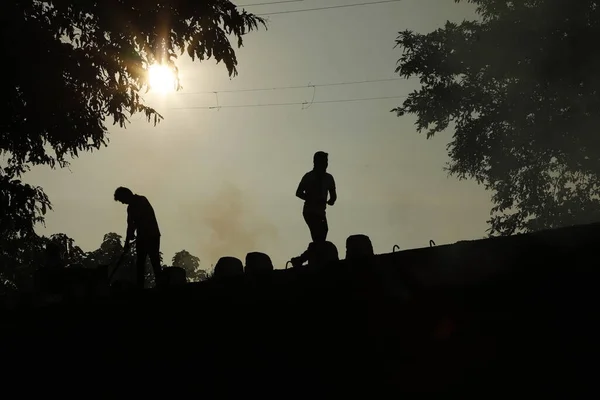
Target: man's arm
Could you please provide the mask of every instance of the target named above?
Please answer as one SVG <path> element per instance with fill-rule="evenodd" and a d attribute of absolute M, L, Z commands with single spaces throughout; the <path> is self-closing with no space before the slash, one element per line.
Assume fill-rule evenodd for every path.
<path fill-rule="evenodd" d="M 328 204 L 332 207 L 335 203 L 337 199 L 337 195 L 335 182 L 333 176 L 331 176 L 331 180 L 329 188 L 329 197 Z"/>
<path fill-rule="evenodd" d="M 306 187 L 305 181 L 305 177 L 304 175 L 300 182 L 296 192 L 296 196 L 301 199 L 305 201 L 306 201 L 306 191 L 305 187 Z"/>
<path fill-rule="evenodd" d="M 135 231 L 136 229 L 134 220 L 131 212 L 129 208 L 128 207 L 127 226 L 127 231 L 125 241 L 124 250 L 128 250 L 130 247 L 131 241 L 134 239 L 135 235 Z"/>

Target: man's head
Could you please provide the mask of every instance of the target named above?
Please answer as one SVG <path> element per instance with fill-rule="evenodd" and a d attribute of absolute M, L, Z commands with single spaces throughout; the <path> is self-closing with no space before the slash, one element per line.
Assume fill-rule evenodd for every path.
<path fill-rule="evenodd" d="M 319 151 L 315 153 L 313 158 L 314 168 L 316 170 L 324 172 L 327 169 L 328 165 L 328 153 L 326 153 L 322 151 Z"/>
<path fill-rule="evenodd" d="M 117 188 L 114 194 L 114 200 L 120 202 L 124 204 L 129 204 L 134 196 L 133 192 L 129 189 L 124 187 L 120 187 L 118 188 Z"/>

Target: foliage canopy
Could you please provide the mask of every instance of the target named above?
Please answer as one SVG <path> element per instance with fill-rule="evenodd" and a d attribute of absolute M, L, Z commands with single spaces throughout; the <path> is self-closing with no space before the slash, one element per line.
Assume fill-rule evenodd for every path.
<path fill-rule="evenodd" d="M 237 60 L 233 45 L 242 46 L 243 36 L 260 25 L 266 26 L 264 20 L 237 8 L 230 0 L 165 0 L 54 0 L 48 1 L 18 0 L 0 2 L 1 51 L 10 62 L 3 62 L 3 77 L 0 81 L 0 180 L 1 234 L 23 235 L 31 232 L 50 204 L 42 189 L 22 184 L 18 178 L 33 165 L 65 166 L 70 158 L 82 152 L 98 149 L 108 143 L 106 120 L 125 127 L 131 115 L 142 112 L 149 122 L 157 123 L 162 117 L 157 111 L 145 105 L 140 94 L 147 86 L 147 68 L 157 62 L 174 67 L 176 56 L 186 53 L 194 59 L 203 60 L 211 58 L 224 63 L 231 77 L 237 74 Z"/>
<path fill-rule="evenodd" d="M 494 206 L 491 211 L 490 235 L 504 235 L 600 220 L 600 137 L 597 131 L 600 124 L 600 52 L 592 45 L 600 33 L 600 9 L 596 1 L 544 0 L 471 0 L 476 6 L 480 19 L 457 24 L 449 22 L 442 28 L 428 34 L 419 34 L 409 31 L 399 32 L 397 44 L 403 52 L 395 72 L 406 78 L 417 76 L 422 86 L 410 94 L 401 106 L 393 110 L 398 115 L 415 114 L 418 132 L 426 131 L 428 138 L 447 129 L 453 129 L 454 133 L 448 147 L 450 159 L 447 168 L 450 174 L 462 179 L 472 178 L 492 191 Z"/>

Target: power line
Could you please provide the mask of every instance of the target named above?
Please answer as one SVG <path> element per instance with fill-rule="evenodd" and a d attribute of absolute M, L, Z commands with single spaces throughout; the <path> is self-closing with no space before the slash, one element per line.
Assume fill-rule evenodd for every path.
<path fill-rule="evenodd" d="M 238 8 L 247 7 L 259 6 L 268 5 L 281 4 L 290 3 L 301 2 L 305 0 L 279 0 L 281 1 L 267 2 L 259 3 L 245 4 L 237 5 Z"/>
<path fill-rule="evenodd" d="M 259 16 L 265 16 L 285 14 L 294 13 L 326 10 L 342 8 L 361 6 L 373 5 L 391 3 L 395 3 L 403 0 L 381 0 L 377 1 L 359 3 L 340 5 L 323 7 L 309 8 L 303 9 L 282 11 L 257 14 Z"/>
<path fill-rule="evenodd" d="M 202 106 L 196 107 L 192 106 L 188 107 L 178 107 L 166 108 L 170 110 L 193 110 L 191 109 L 199 110 L 201 109 L 208 110 L 226 108 L 246 108 L 263 107 L 286 106 L 309 106 L 313 104 L 321 104 L 342 103 L 351 102 L 368 101 L 390 99 L 399 99 L 408 97 L 406 96 L 389 96 L 383 97 L 359 98 L 315 101 L 307 102 L 308 101 L 300 102 L 274 103 L 252 104 L 233 105 L 215 106 Z"/>
<path fill-rule="evenodd" d="M 209 91 L 202 91 L 182 93 L 177 93 L 177 95 L 187 95 L 204 94 L 227 93 L 247 92 L 268 91 L 282 90 L 299 89 L 322 87 L 340 86 L 349 85 L 371 83 L 395 81 L 406 80 L 402 78 L 387 78 L 383 79 L 379 79 L 356 81 L 351 81 L 331 83 L 318 84 L 296 85 L 290 86 L 268 87 L 261 88 L 239 89 Z"/>

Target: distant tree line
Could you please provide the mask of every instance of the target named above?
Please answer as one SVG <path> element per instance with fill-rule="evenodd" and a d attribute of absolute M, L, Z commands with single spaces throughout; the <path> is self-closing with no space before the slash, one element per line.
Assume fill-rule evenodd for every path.
<path fill-rule="evenodd" d="M 13 290 L 19 290 L 27 286 L 32 279 L 34 272 L 39 268 L 44 268 L 48 262 L 47 247 L 51 247 L 57 250 L 60 261 L 66 267 L 78 265 L 85 268 L 95 268 L 103 265 L 114 266 L 119 258 L 123 253 L 123 238 L 117 234 L 112 232 L 104 235 L 103 241 L 98 249 L 86 252 L 76 245 L 74 240 L 64 233 L 60 233 L 47 236 L 31 235 L 26 238 L 0 238 L 0 294 Z M 175 254 L 171 261 L 171 266 L 184 268 L 189 283 L 206 280 L 208 276 L 207 271 L 200 268 L 200 259 L 184 249 Z M 131 249 L 124 257 L 120 269 L 126 270 L 135 268 L 136 257 L 134 241 Z M 148 258 L 146 273 L 146 286 L 153 286 L 154 280 L 150 263 Z M 161 252 L 161 263 L 164 263 Z"/>

